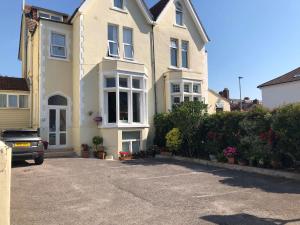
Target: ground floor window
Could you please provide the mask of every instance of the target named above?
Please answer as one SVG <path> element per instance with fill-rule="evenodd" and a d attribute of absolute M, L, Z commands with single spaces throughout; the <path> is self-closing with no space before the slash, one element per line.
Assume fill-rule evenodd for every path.
<path fill-rule="evenodd" d="M 147 107 L 146 100 L 147 96 L 146 85 L 146 78 L 142 75 L 115 74 L 117 75 L 104 76 L 104 99 L 103 103 L 104 115 L 104 124 L 133 124 L 135 123 L 146 124 L 147 118 Z"/>
<path fill-rule="evenodd" d="M 183 80 L 171 81 L 171 105 L 170 109 L 174 105 L 181 103 L 179 102 L 199 101 L 205 101 L 202 97 L 201 90 L 201 81 L 189 80 L 181 79 Z"/>
<path fill-rule="evenodd" d="M 140 149 L 141 144 L 141 140 L 140 135 L 141 137 L 141 132 L 139 131 L 123 131 L 122 134 L 122 151 L 124 152 L 128 152 L 133 154 L 138 152 L 142 149 Z"/>

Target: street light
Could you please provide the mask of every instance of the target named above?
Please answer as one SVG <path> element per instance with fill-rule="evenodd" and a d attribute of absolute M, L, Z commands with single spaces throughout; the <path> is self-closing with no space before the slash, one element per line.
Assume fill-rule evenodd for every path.
<path fill-rule="evenodd" d="M 240 97 L 240 111 L 244 110 L 243 109 L 242 102 L 242 92 L 241 79 L 245 78 L 240 76 L 237 78 L 239 79 L 239 83 Z"/>

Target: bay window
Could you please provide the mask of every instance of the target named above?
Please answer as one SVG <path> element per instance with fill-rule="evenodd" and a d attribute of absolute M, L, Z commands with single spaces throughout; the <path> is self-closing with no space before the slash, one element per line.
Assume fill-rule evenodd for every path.
<path fill-rule="evenodd" d="M 146 87 L 146 78 L 142 75 L 135 75 L 128 74 L 118 73 L 114 75 L 104 76 L 104 107 L 103 105 L 104 113 L 104 125 L 115 125 L 146 124 L 147 122 Z"/>
<path fill-rule="evenodd" d="M 116 25 L 108 25 L 108 56 L 113 57 L 119 57 L 119 41 L 118 26 Z"/>
<path fill-rule="evenodd" d="M 178 104 L 181 102 L 195 101 L 199 101 L 203 100 L 200 89 L 201 89 L 201 81 L 183 79 L 181 80 L 171 81 L 171 104 L 170 109 L 171 109 L 173 104 L 174 105 Z"/>

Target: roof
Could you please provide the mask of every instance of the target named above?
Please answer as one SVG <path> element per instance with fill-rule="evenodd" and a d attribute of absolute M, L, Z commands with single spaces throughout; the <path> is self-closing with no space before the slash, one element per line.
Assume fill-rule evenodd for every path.
<path fill-rule="evenodd" d="M 230 100 L 225 98 L 213 90 L 211 89 L 209 89 L 207 90 L 216 96 L 229 103 L 230 103 Z"/>
<path fill-rule="evenodd" d="M 166 7 L 170 0 L 159 0 L 154 6 L 150 8 L 150 12 L 151 12 L 153 17 L 156 22 L 157 20 Z M 192 10 L 195 15 L 197 22 L 195 23 L 199 23 L 200 26 L 208 42 L 210 41 L 210 40 L 201 20 L 199 15 L 196 10 L 196 9 L 191 0 L 186 0 L 191 6 Z"/>
<path fill-rule="evenodd" d="M 258 86 L 258 88 L 262 88 L 268 86 L 276 85 L 286 83 L 298 81 L 300 81 L 300 67 L 298 67 L 298 68 L 288 73 L 276 78 L 272 80 L 262 84 Z"/>
<path fill-rule="evenodd" d="M 150 12 L 151 12 L 155 20 L 157 20 L 157 19 L 166 6 L 168 4 L 169 0 L 160 0 L 160 1 L 156 3 L 153 7 L 150 8 Z"/>
<path fill-rule="evenodd" d="M 29 91 L 29 88 L 26 79 L 23 78 L 7 77 L 0 76 L 0 90 L 11 91 Z"/>

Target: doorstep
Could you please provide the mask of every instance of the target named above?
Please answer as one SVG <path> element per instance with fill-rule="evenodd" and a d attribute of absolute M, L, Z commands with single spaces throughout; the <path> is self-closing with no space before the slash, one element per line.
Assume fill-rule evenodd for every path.
<path fill-rule="evenodd" d="M 215 162 L 199 159 L 192 158 L 188 158 L 176 156 L 168 156 L 156 155 L 156 158 L 163 159 L 173 159 L 179 161 L 196 163 L 207 166 L 211 166 L 228 169 L 252 173 L 280 178 L 292 179 L 295 180 L 300 181 L 300 174 L 282 171 L 267 169 L 254 167 L 235 165 L 217 162 Z"/>

